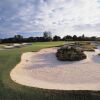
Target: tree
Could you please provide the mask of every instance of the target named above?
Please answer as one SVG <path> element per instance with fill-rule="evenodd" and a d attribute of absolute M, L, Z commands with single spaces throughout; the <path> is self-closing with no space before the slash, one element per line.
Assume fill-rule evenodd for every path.
<path fill-rule="evenodd" d="M 48 31 L 45 31 L 43 34 L 43 36 L 46 42 L 47 41 L 51 41 L 52 39 L 52 33 Z"/>
<path fill-rule="evenodd" d="M 61 39 L 61 37 L 56 35 L 53 37 L 53 41 L 60 41 Z"/>
<path fill-rule="evenodd" d="M 52 37 L 52 33 L 48 31 L 45 31 L 43 34 L 44 39 L 45 38 Z"/>
<path fill-rule="evenodd" d="M 96 41 L 97 37 L 96 39 L 96 36 L 92 36 L 91 39 L 91 41 Z"/>
<path fill-rule="evenodd" d="M 82 36 L 82 39 L 86 38 L 85 37 L 84 33 Z"/>
<path fill-rule="evenodd" d="M 73 37 L 74 42 L 75 41 L 79 38 L 75 35 Z"/>
<path fill-rule="evenodd" d="M 17 39 L 23 39 L 23 36 L 19 35 L 15 35 L 14 38 Z"/>
<path fill-rule="evenodd" d="M 64 36 L 62 40 L 67 41 L 71 41 L 72 40 L 72 36 L 68 35 L 66 36 Z"/>
<path fill-rule="evenodd" d="M 23 40 L 23 36 L 19 35 L 15 35 L 13 39 L 15 42 L 22 42 Z"/>

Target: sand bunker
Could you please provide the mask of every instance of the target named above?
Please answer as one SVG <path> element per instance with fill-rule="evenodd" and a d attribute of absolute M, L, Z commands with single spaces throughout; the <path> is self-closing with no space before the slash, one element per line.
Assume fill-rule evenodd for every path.
<path fill-rule="evenodd" d="M 87 59 L 80 61 L 70 62 L 58 61 L 55 55 L 55 53 L 57 50 L 57 48 L 49 48 L 47 49 L 43 49 L 38 52 L 32 52 L 24 53 L 21 58 L 21 62 L 11 71 L 10 75 L 12 80 L 16 82 L 17 83 L 32 87 L 35 87 L 47 89 L 65 90 L 100 90 L 100 57 L 97 55 L 99 51 L 100 52 L 97 48 L 96 52 L 85 52 L 87 56 Z"/>

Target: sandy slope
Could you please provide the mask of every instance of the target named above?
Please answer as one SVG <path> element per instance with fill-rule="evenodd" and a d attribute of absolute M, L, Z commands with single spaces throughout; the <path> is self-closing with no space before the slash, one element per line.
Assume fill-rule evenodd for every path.
<path fill-rule="evenodd" d="M 32 52 L 24 53 L 21 58 L 21 62 L 11 71 L 10 75 L 12 80 L 20 84 L 26 85 L 27 86 L 43 88 L 47 89 L 51 89 L 68 90 L 100 90 L 100 57 L 97 55 L 100 51 L 97 49 L 95 53 L 93 52 L 85 52 L 87 55 L 87 59 L 82 61 L 77 62 L 68 62 L 58 61 L 56 58 L 55 53 L 57 49 L 58 48 L 49 48 L 47 49 L 43 49 L 38 52 Z"/>

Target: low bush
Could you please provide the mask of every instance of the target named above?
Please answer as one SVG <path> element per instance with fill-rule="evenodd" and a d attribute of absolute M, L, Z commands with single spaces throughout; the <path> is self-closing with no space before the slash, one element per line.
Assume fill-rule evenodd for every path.
<path fill-rule="evenodd" d="M 86 59 L 86 56 L 82 50 L 74 48 L 75 47 L 61 47 L 61 48 L 57 50 L 56 56 L 58 60 L 65 61 L 77 61 L 81 60 Z"/>

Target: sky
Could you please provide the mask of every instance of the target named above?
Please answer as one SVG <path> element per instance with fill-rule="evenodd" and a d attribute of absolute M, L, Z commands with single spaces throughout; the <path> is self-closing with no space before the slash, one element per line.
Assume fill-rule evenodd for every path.
<path fill-rule="evenodd" d="M 0 0 L 0 36 L 11 36 L 17 34 L 21 34 L 25 36 L 40 35 L 41 32 L 46 31 L 51 31 L 53 34 L 54 35 L 56 34 L 62 36 L 69 34 L 70 35 L 75 35 L 73 34 L 80 35 L 84 34 L 87 36 L 100 36 L 100 0 Z"/>

